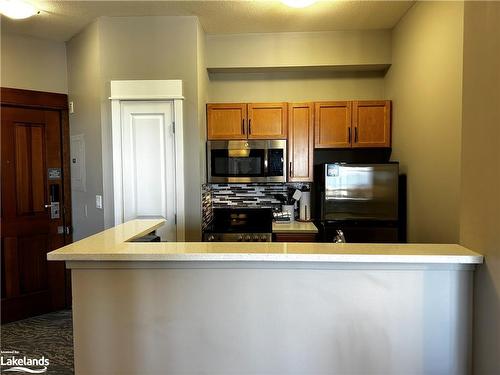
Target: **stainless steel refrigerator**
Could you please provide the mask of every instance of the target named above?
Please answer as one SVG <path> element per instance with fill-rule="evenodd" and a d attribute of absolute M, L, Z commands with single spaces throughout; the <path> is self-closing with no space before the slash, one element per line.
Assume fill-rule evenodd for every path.
<path fill-rule="evenodd" d="M 398 185 L 399 167 L 398 163 L 372 164 L 324 164 L 324 182 L 322 212 L 322 220 L 398 220 Z"/>
<path fill-rule="evenodd" d="M 346 238 L 348 242 L 398 242 L 398 203 L 399 197 L 398 193 L 399 165 L 396 161 L 391 163 L 367 164 L 330 163 L 322 166 L 320 210 L 320 218 L 323 229 L 325 241 L 330 242 L 331 233 L 335 233 L 338 228 L 346 232 Z"/>

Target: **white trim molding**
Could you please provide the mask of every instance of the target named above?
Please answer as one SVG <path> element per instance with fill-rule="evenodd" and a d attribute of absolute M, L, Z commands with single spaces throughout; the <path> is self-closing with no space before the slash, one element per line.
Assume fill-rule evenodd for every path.
<path fill-rule="evenodd" d="M 149 100 L 180 99 L 184 99 L 182 92 L 182 80 L 123 80 L 119 81 L 111 81 L 111 95 L 108 99 L 115 100 Z"/>
<path fill-rule="evenodd" d="M 182 80 L 127 80 L 125 81 L 111 81 L 111 92 L 112 120 L 113 167 L 114 199 L 114 207 L 115 225 L 123 223 L 123 183 L 122 162 L 121 101 L 168 101 L 173 103 L 173 118 L 175 126 L 175 132 L 174 136 L 175 146 L 176 214 L 177 221 L 176 230 L 177 242 L 185 241 L 184 161 L 183 144 L 183 105 Z"/>

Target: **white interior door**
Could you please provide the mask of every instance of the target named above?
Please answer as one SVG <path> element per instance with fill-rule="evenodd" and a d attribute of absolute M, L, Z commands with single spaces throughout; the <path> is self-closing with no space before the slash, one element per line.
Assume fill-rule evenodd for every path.
<path fill-rule="evenodd" d="M 157 231 L 163 241 L 176 241 L 175 172 L 175 150 L 173 116 L 173 101 L 158 102 L 152 101 L 121 101 L 122 158 L 123 222 L 140 217 L 156 217 L 161 216 L 166 219 L 166 225 Z"/>

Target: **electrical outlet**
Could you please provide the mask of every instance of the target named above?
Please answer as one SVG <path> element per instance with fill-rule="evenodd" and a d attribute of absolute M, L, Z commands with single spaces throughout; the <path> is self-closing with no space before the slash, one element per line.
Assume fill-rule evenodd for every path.
<path fill-rule="evenodd" d="M 74 105 L 73 101 L 70 101 L 68 105 L 69 107 L 69 112 L 70 114 L 74 113 Z"/>
<path fill-rule="evenodd" d="M 96 195 L 96 208 L 101 209 L 103 208 L 102 201 L 102 196 L 100 195 Z"/>

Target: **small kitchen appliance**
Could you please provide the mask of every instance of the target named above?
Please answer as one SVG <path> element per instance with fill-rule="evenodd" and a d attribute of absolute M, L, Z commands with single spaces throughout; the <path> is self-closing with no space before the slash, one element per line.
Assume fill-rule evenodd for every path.
<path fill-rule="evenodd" d="M 311 195 L 310 191 L 303 191 L 300 198 L 299 203 L 299 219 L 302 221 L 310 221 L 311 219 Z"/>
<path fill-rule="evenodd" d="M 295 221 L 295 208 L 293 204 L 289 205 L 288 204 L 286 205 L 282 205 L 281 207 L 283 215 L 284 213 L 288 218 L 289 216 L 289 221 L 290 223 Z"/>

